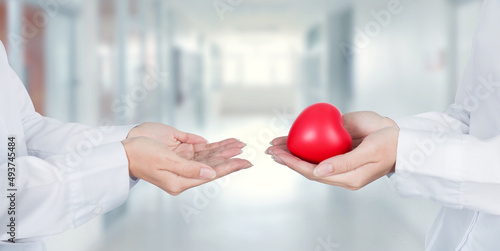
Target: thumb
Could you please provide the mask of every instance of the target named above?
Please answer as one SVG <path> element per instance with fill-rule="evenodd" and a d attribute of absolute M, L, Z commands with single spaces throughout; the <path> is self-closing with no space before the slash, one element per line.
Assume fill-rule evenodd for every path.
<path fill-rule="evenodd" d="M 198 135 L 190 133 L 188 133 L 178 130 L 177 133 L 176 138 L 183 143 L 192 144 L 203 144 L 208 142 L 206 139 Z"/>
<path fill-rule="evenodd" d="M 363 143 L 350 152 L 327 159 L 320 163 L 314 170 L 314 175 L 318 177 L 323 177 L 335 175 L 344 173 L 349 172 L 357 168 L 367 164 L 371 162 L 372 156 L 370 149 L 374 147 Z"/>
<path fill-rule="evenodd" d="M 167 158 L 167 160 L 164 170 L 166 170 L 186 178 L 198 179 L 209 180 L 216 178 L 216 173 L 214 169 L 208 165 L 203 163 L 185 159 L 172 152 Z"/>

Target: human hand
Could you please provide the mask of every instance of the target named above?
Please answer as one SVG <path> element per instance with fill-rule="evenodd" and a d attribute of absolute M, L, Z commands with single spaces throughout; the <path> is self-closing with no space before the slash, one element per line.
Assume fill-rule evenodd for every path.
<path fill-rule="evenodd" d="M 214 143 L 209 144 L 205 141 L 202 143 L 191 143 L 194 142 L 201 142 L 201 139 L 195 136 L 184 137 L 182 133 L 173 137 L 180 142 L 171 144 L 170 146 L 148 137 L 143 136 L 137 137 L 130 137 L 122 142 L 128 157 L 130 176 L 142 179 L 157 186 L 172 195 L 177 195 L 188 189 L 216 179 L 242 169 L 248 168 L 252 166 L 249 161 L 232 157 L 239 155 L 245 144 L 235 139 L 229 139 Z M 171 142 L 175 142 L 171 138 Z"/>
<path fill-rule="evenodd" d="M 155 140 L 165 145 L 172 151 L 182 157 L 188 159 L 194 158 L 196 153 L 195 145 L 206 145 L 208 141 L 202 137 L 198 135 L 181 131 L 173 127 L 164 124 L 151 122 L 146 122 L 134 127 L 129 133 L 127 138 L 142 137 L 147 137 Z M 229 147 L 236 147 L 240 149 L 244 147 L 246 144 L 235 139 L 232 139 L 228 142 L 233 144 L 226 146 Z"/>
<path fill-rule="evenodd" d="M 359 131 L 359 137 L 363 139 L 355 149 L 345 154 L 336 156 L 326 160 L 317 165 L 302 160 L 289 152 L 286 145 L 287 137 L 282 137 L 274 139 L 271 143 L 273 145 L 265 152 L 272 155 L 274 160 L 279 163 L 287 166 L 296 171 L 308 179 L 331 185 L 343 187 L 352 190 L 357 190 L 365 186 L 375 180 L 389 173 L 394 171 L 396 156 L 399 129 L 394 127 L 387 127 L 376 131 L 366 136 L 362 137 L 363 134 L 370 130 L 370 124 L 363 124 L 350 128 Z M 353 121 L 353 125 L 358 124 Z"/>
<path fill-rule="evenodd" d="M 362 111 L 349 113 L 343 115 L 343 120 L 344 128 L 348 131 L 351 136 L 353 140 L 353 148 L 357 147 L 363 140 L 367 136 L 372 133 L 386 127 L 393 127 L 398 128 L 397 124 L 391 119 L 380 115 L 374 112 L 370 111 Z"/>
<path fill-rule="evenodd" d="M 173 151 L 177 153 L 187 151 L 193 151 L 193 144 L 206 144 L 208 141 L 202 137 L 194 134 L 184 132 L 179 130 L 175 128 L 164 124 L 151 122 L 147 122 L 139 125 L 133 128 L 128 134 L 127 138 L 143 137 L 147 137 L 155 140 L 163 144 Z"/>

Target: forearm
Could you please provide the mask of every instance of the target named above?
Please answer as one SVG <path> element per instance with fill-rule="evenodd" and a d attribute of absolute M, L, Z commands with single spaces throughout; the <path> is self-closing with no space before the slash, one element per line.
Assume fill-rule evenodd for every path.
<path fill-rule="evenodd" d="M 61 154 L 71 152 L 78 152 L 83 153 L 88 149 L 94 147 L 124 140 L 129 132 L 133 127 L 133 125 L 116 127 L 109 126 L 103 127 L 92 127 L 75 123 L 63 123 L 55 119 L 44 117 L 34 112 L 32 112 L 23 118 L 23 126 L 25 134 L 27 147 L 30 155 L 36 156 L 42 158 L 46 158 L 53 155 Z"/>
<path fill-rule="evenodd" d="M 460 105 L 453 104 L 444 112 L 431 112 L 420 114 L 414 116 L 394 119 L 399 128 L 434 132 L 452 132 L 457 133 L 464 134 L 468 133 L 469 127 L 469 113 Z"/>
<path fill-rule="evenodd" d="M 16 169 L 15 192 L 15 203 L 16 238 L 23 242 L 42 239 L 62 232 L 82 224 L 93 218 L 118 206 L 126 200 L 130 188 L 128 170 L 128 161 L 124 149 L 120 142 L 93 147 L 87 155 L 76 166 L 70 167 L 68 163 L 68 155 L 64 154 L 50 157 L 44 160 L 30 156 L 17 158 L 15 162 L 19 168 Z M 1 197 L 0 202 L 0 218 L 3 224 L 8 222 L 13 215 L 8 213 L 12 202 L 6 197 Z M 8 179 L 4 176 L 7 172 L 7 165 L 0 166 L 3 181 Z M 11 237 L 5 233 L 0 233 L 0 240 L 5 241 Z M 2 190 L 7 191 L 6 182 L 1 182 Z"/>
<path fill-rule="evenodd" d="M 443 133 L 438 131 L 430 132 L 402 129 L 399 134 L 396 167 L 397 190 L 403 197 L 415 197 L 432 200 L 449 207 L 458 208 L 465 208 L 500 215 L 500 203 L 498 199 L 500 191 L 500 137 L 487 140 L 481 140 L 469 135 L 447 132 Z"/>

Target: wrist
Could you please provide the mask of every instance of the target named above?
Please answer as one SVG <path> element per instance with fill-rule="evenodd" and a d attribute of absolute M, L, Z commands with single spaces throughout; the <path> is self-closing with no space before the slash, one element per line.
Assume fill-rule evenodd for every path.
<path fill-rule="evenodd" d="M 137 137 L 136 130 L 137 132 L 137 128 L 142 124 L 139 124 L 135 126 L 128 132 L 126 139 L 128 139 L 132 138 Z"/>
<path fill-rule="evenodd" d="M 397 123 L 392 119 L 388 117 L 385 117 L 386 122 L 385 123 L 387 127 L 393 127 L 399 129 L 399 127 Z"/>
<path fill-rule="evenodd" d="M 126 139 L 122 141 L 121 142 L 125 150 L 128 161 L 129 176 L 134 179 L 137 179 L 137 175 L 135 173 L 133 169 L 132 160 L 132 151 L 133 153 L 132 146 L 133 140 L 134 139 L 126 137 L 128 138 Z M 130 133 L 129 134 L 130 136 Z"/>

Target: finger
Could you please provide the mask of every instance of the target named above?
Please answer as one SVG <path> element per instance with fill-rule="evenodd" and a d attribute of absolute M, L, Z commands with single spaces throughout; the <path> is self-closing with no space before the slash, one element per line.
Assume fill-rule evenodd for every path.
<path fill-rule="evenodd" d="M 253 166 L 253 164 L 247 160 L 235 158 L 228 160 L 221 164 L 214 167 L 214 171 L 215 170 L 217 174 L 217 178 L 220 178 L 225 176 L 229 174 L 240 170 L 249 168 Z"/>
<path fill-rule="evenodd" d="M 226 139 L 219 142 L 217 142 L 209 144 L 200 144 L 194 145 L 196 153 L 197 152 L 206 151 L 218 148 L 219 147 L 229 144 L 237 142 L 241 142 L 239 140 L 234 138 L 229 138 L 231 139 Z"/>
<path fill-rule="evenodd" d="M 208 141 L 204 138 L 198 135 L 190 133 L 183 132 L 178 130 L 177 132 L 176 139 L 183 143 L 192 144 L 199 144 L 208 143 Z"/>
<path fill-rule="evenodd" d="M 305 161 L 285 151 L 280 149 L 275 149 L 277 150 L 273 151 L 276 157 L 277 158 L 287 166 L 293 170 L 299 173 L 309 179 L 315 179 L 315 177 L 313 171 L 316 166 L 316 165 L 313 164 Z"/>
<path fill-rule="evenodd" d="M 249 161 L 241 159 L 231 159 L 225 161 L 214 168 L 217 174 L 216 177 L 217 179 L 240 170 L 249 168 L 253 166 Z M 170 179 L 172 183 L 175 183 L 177 188 L 175 193 L 177 194 L 190 188 L 202 185 L 210 181 L 207 180 L 191 179 L 177 176 L 173 181 L 171 175 L 168 174 L 168 172 L 165 172 L 167 177 L 169 177 L 165 179 Z"/>
<path fill-rule="evenodd" d="M 343 187 L 352 190 L 357 190 L 363 187 L 386 174 L 380 164 L 381 163 L 369 163 L 349 172 L 327 177 L 321 179 L 320 182 L 327 184 L 332 185 Z"/>
<path fill-rule="evenodd" d="M 352 138 L 362 138 L 372 132 L 368 130 L 371 125 L 366 123 L 368 123 L 372 120 L 372 116 L 368 116 L 370 115 L 370 113 L 364 112 L 355 112 L 351 113 L 348 113 L 343 115 L 343 122 L 344 128 L 348 131 Z"/>
<path fill-rule="evenodd" d="M 160 169 L 172 172 L 180 176 L 188 178 L 210 180 L 215 178 L 216 174 L 214 170 L 209 166 L 203 163 L 195 161 L 189 160 L 184 159 L 174 153 L 169 151 L 164 157 L 163 160 L 164 166 L 160 166 Z"/>
<path fill-rule="evenodd" d="M 215 158 L 219 158 L 224 160 L 227 159 L 234 157 L 243 153 L 243 151 L 239 148 L 231 148 L 223 150 L 214 153 L 202 155 L 196 155 L 194 159 L 201 162 L 206 162 L 206 160 L 209 160 Z M 209 165 L 212 166 L 214 165 Z"/>
<path fill-rule="evenodd" d="M 282 136 L 284 137 L 280 137 L 276 138 L 269 143 L 272 145 L 286 145 L 288 137 L 289 136 Z"/>
<path fill-rule="evenodd" d="M 224 146 L 217 149 L 225 148 L 222 150 L 215 151 L 209 154 L 196 155 L 194 159 L 195 160 L 206 164 L 212 167 L 214 167 L 228 160 L 229 159 L 234 157 L 243 153 L 241 146 L 235 147 L 228 147 Z M 238 144 L 236 143 L 232 143 L 234 144 L 229 144 L 231 145 Z M 204 151 L 207 152 L 212 152 L 210 151 Z"/>
<path fill-rule="evenodd" d="M 196 160 L 195 157 L 195 153 L 192 151 L 179 151 L 181 152 L 176 152 L 177 155 L 182 158 L 188 160 Z"/>
<path fill-rule="evenodd" d="M 291 152 L 287 149 L 289 148 L 285 145 L 275 145 L 277 146 L 272 146 L 267 149 L 265 153 L 269 155 L 274 155 L 274 151 L 279 149 L 289 152 Z"/>
<path fill-rule="evenodd" d="M 234 149 L 240 150 L 246 146 L 246 144 L 240 141 L 236 141 L 238 142 L 231 143 L 224 145 L 220 146 L 217 148 L 209 150 L 203 151 L 195 152 L 195 158 L 207 156 L 211 156 L 223 154 L 221 153 L 226 152 L 230 150 L 236 151 Z"/>
<path fill-rule="evenodd" d="M 217 156 L 227 159 L 234 157 L 243 153 L 243 151 L 239 148 L 230 148 L 217 153 Z"/>
<path fill-rule="evenodd" d="M 219 165 L 227 161 L 227 159 L 222 157 L 209 157 L 211 158 L 197 159 L 196 161 L 203 163 L 209 166 L 214 167 Z"/>
<path fill-rule="evenodd" d="M 277 163 L 281 165 L 286 165 L 283 161 L 276 156 L 275 155 L 271 155 L 271 158 Z"/>
<path fill-rule="evenodd" d="M 371 150 L 372 146 L 368 144 L 360 144 L 358 147 L 348 153 L 336 156 L 323 161 L 315 168 L 314 172 L 315 176 L 319 177 L 323 177 L 335 175 L 348 172 L 366 164 L 370 163 L 372 156 Z"/>

